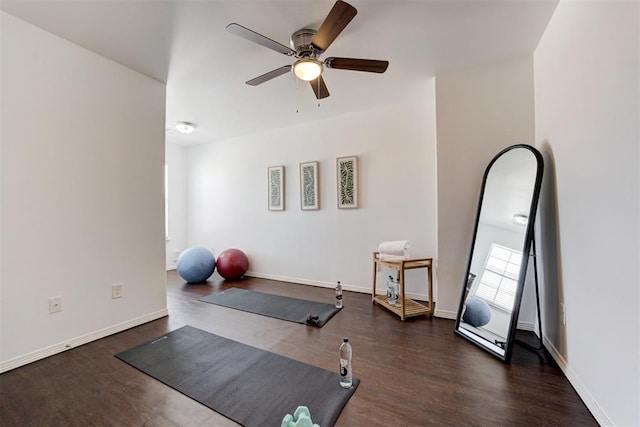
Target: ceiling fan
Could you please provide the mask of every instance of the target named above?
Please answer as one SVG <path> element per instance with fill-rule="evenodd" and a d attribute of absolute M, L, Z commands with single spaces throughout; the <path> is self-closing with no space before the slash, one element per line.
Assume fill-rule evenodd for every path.
<path fill-rule="evenodd" d="M 329 96 L 329 92 L 322 76 L 323 67 L 334 69 L 338 69 L 379 73 L 384 73 L 389 65 L 389 61 L 349 58 L 329 57 L 320 62 L 319 58 L 356 15 L 357 11 L 354 7 L 341 0 L 337 0 L 333 7 L 317 31 L 312 29 L 304 28 L 293 33 L 291 37 L 291 48 L 236 23 L 228 24 L 226 29 L 233 34 L 283 54 L 298 59 L 291 65 L 286 65 L 263 74 L 246 82 L 247 85 L 256 86 L 293 70 L 295 75 L 300 79 L 309 82 L 318 100 Z"/>

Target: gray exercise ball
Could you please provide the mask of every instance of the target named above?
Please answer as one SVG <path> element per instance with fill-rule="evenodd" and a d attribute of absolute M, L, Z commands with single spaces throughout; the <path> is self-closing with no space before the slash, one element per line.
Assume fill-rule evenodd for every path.
<path fill-rule="evenodd" d="M 177 263 L 177 271 L 180 276 L 189 283 L 204 283 L 213 273 L 216 266 L 216 262 L 213 253 L 208 249 L 200 247 L 191 247 L 182 252 L 178 258 Z"/>
<path fill-rule="evenodd" d="M 489 305 L 483 300 L 475 296 L 467 297 L 466 306 L 462 320 L 466 323 L 475 327 L 480 327 L 486 325 L 491 319 L 491 311 Z"/>

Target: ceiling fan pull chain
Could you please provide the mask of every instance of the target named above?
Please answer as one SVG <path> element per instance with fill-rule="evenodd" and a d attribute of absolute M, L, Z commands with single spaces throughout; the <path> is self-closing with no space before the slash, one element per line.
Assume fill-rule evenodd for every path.
<path fill-rule="evenodd" d="M 296 113 L 299 114 L 299 80 L 296 76 L 295 80 L 296 84 L 296 97 L 295 95 L 296 103 Z"/>

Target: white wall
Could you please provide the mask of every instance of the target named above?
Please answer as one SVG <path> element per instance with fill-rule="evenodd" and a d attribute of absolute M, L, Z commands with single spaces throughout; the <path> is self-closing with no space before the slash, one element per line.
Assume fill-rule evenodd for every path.
<path fill-rule="evenodd" d="M 640 425 L 640 341 L 639 248 L 640 224 L 639 193 L 640 89 L 639 42 L 640 2 L 585 2 L 561 1 L 535 53 L 536 142 L 545 156 L 548 171 L 541 211 L 542 257 L 544 285 L 544 319 L 547 344 L 581 397 L 601 424 L 625 426 Z M 562 324 L 559 313 L 561 301 L 566 304 L 566 326 Z"/>
<path fill-rule="evenodd" d="M 1 201 L 2 237 L 1 303 L 0 372 L 106 335 L 166 315 L 163 189 L 165 86 L 0 11 L 2 52 Z M 62 312 L 49 315 L 48 300 L 54 296 L 63 296 Z M 124 299 L 111 300 L 112 283 L 125 283 Z"/>
<path fill-rule="evenodd" d="M 168 187 L 168 221 L 169 235 L 166 244 L 166 266 L 167 270 L 176 268 L 176 262 L 179 255 L 187 246 L 187 173 L 187 148 L 173 143 L 166 143 L 166 151 L 165 163 L 168 167 L 168 174 L 169 178 Z"/>
<path fill-rule="evenodd" d="M 216 253 L 232 247 L 244 250 L 250 259 L 250 273 L 257 276 L 323 286 L 332 286 L 340 279 L 346 289 L 370 292 L 372 276 L 372 253 L 383 240 L 410 239 L 412 244 L 411 255 L 435 257 L 436 247 L 435 144 L 433 87 L 432 83 L 407 103 L 286 128 L 189 149 L 188 212 L 189 244 L 215 248 Z M 336 157 L 359 155 L 360 189 L 360 209 L 337 209 Z M 319 161 L 320 209 L 316 211 L 300 211 L 299 162 Z M 267 166 L 285 165 L 285 212 L 267 211 Z M 426 296 L 425 271 L 414 270 L 407 275 L 407 291 L 413 295 Z"/>
<path fill-rule="evenodd" d="M 437 76 L 436 82 L 437 151 L 438 159 L 438 250 L 439 316 L 455 318 L 463 288 L 479 194 L 484 171 L 491 159 L 503 149 L 514 144 L 522 143 L 534 145 L 533 57 L 527 57 L 477 67 Z M 535 317 L 534 285 L 526 282 L 519 322 L 533 324 Z"/>

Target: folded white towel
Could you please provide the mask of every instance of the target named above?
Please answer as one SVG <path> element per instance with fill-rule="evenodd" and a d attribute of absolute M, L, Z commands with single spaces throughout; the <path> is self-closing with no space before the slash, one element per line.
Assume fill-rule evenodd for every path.
<path fill-rule="evenodd" d="M 382 254 L 382 252 L 379 256 L 380 261 L 393 262 L 398 262 L 403 261 L 407 259 L 407 257 L 403 256 L 396 255 Z"/>
<path fill-rule="evenodd" d="M 400 240 L 398 241 L 385 241 L 381 243 L 378 248 L 378 252 L 381 254 L 392 255 L 403 257 L 406 259 L 409 257 L 409 252 L 410 242 L 407 240 Z"/>

